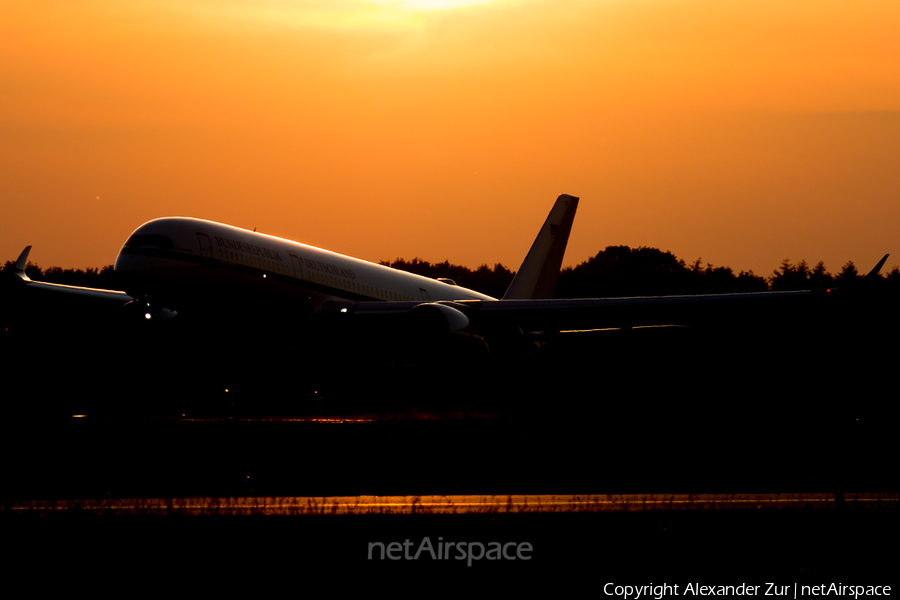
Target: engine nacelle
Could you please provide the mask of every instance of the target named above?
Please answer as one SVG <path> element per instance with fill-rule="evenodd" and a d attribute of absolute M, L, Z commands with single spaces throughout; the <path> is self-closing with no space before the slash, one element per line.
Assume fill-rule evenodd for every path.
<path fill-rule="evenodd" d="M 442 303 L 427 303 L 418 305 L 409 311 L 408 315 L 413 327 L 422 329 L 429 332 L 460 333 L 470 328 L 471 322 L 467 315 L 460 310 Z"/>

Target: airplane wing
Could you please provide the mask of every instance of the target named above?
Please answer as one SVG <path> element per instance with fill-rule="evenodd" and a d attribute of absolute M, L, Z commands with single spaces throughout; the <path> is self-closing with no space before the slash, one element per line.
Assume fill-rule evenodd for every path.
<path fill-rule="evenodd" d="M 92 300 L 104 301 L 124 305 L 134 299 L 124 291 L 108 290 L 33 281 L 26 275 L 25 270 L 27 259 L 32 247 L 28 245 L 22 252 L 15 263 L 14 275 L 27 289 L 50 293 L 64 293 L 72 297 L 79 297 Z"/>
<path fill-rule="evenodd" d="M 488 334 L 493 331 L 509 331 L 514 328 L 526 333 L 551 333 L 670 325 L 679 326 L 750 326 L 762 322 L 776 324 L 779 314 L 783 317 L 810 314 L 827 301 L 826 294 L 809 291 L 786 291 L 708 295 L 572 299 L 510 300 L 486 301 L 472 300 L 428 303 L 404 302 L 332 302 L 324 312 L 364 320 L 373 318 L 431 313 L 434 317 L 443 316 L 445 325 L 451 332 Z"/>
<path fill-rule="evenodd" d="M 515 321 L 526 330 L 545 329 L 560 330 L 622 328 L 662 325 L 679 325 L 690 326 L 708 324 L 714 321 L 733 321 L 750 317 L 754 311 L 758 314 L 808 303 L 815 298 L 812 292 L 772 292 L 682 296 L 675 296 L 532 300 L 504 300 L 494 303 L 478 302 L 477 310 L 480 320 Z"/>

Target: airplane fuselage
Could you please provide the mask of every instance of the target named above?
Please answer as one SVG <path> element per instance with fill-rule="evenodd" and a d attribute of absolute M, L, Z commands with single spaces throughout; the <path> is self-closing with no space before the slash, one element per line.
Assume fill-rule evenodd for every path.
<path fill-rule="evenodd" d="M 232 292 L 245 296 L 290 298 L 300 302 L 306 311 L 315 313 L 331 300 L 415 302 L 431 302 L 445 300 L 495 300 L 476 291 L 288 240 L 206 220 L 182 217 L 168 217 L 153 220 L 143 224 L 132 233 L 116 257 L 115 270 L 132 278 L 129 293 L 149 295 L 176 308 L 179 302 L 208 299 L 213 289 L 218 296 Z"/>

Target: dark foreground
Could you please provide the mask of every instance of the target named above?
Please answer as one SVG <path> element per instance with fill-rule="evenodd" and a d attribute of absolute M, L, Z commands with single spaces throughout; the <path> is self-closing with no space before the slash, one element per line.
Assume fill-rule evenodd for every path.
<path fill-rule="evenodd" d="M 878 421 L 847 421 L 846 426 L 798 427 L 772 422 L 719 428 L 714 424 L 604 421 L 598 413 L 574 413 L 557 418 L 525 419 L 479 416 L 432 418 L 373 417 L 372 421 L 269 420 L 214 418 L 88 417 L 47 419 L 8 419 L 0 424 L 0 448 L 4 460 L 2 494 L 4 500 L 171 497 L 517 494 L 637 494 L 898 492 L 893 428 Z"/>
<path fill-rule="evenodd" d="M 817 442 L 807 435 L 768 432 L 767 443 L 752 443 L 740 435 L 686 436 L 659 428 L 654 439 L 590 422 L 551 420 L 543 422 L 499 417 L 418 419 L 409 415 L 364 422 L 206 418 L 75 418 L 7 423 L 3 431 L 4 509 L 0 515 L 10 572 L 53 575 L 64 582 L 89 580 L 94 589 L 129 593 L 149 585 L 169 589 L 186 578 L 203 584 L 205 591 L 240 588 L 263 592 L 314 585 L 442 591 L 459 584 L 469 591 L 489 580 L 509 591 L 530 590 L 539 581 L 557 591 L 585 589 L 602 596 L 605 583 L 630 584 L 848 583 L 883 584 L 896 572 L 896 541 L 900 532 L 897 504 L 827 501 L 861 491 L 896 497 L 896 475 L 878 437 L 868 446 L 864 436 Z M 234 505 L 259 496 L 309 495 L 478 494 L 744 494 L 751 493 L 816 493 L 826 500 L 776 508 L 760 504 L 744 508 L 677 510 L 653 508 L 612 512 L 447 514 L 297 514 L 282 516 L 210 510 L 206 517 L 175 509 L 114 516 L 115 511 L 16 511 L 22 502 L 115 504 L 115 498 L 183 498 L 221 496 Z M 448 555 L 432 559 L 427 547 L 415 558 L 418 548 L 453 542 Z M 499 559 L 473 558 L 499 542 Z"/>
<path fill-rule="evenodd" d="M 337 592 L 355 586 L 401 590 L 428 585 L 435 591 L 493 581 L 507 592 L 528 590 L 535 583 L 550 583 L 558 592 L 582 589 L 600 597 L 604 583 L 641 585 L 653 583 L 751 584 L 807 582 L 889 585 L 896 574 L 896 541 L 900 528 L 896 511 L 787 509 L 730 511 L 663 511 L 563 514 L 250 517 L 106 517 L 75 515 L 44 517 L 3 515 L 4 546 L 15 554 L 6 564 L 9 573 L 51 572 L 58 582 L 89 584 L 93 590 L 128 594 L 157 585 L 167 588 L 188 580 L 208 591 L 246 588 L 269 593 L 288 586 L 326 586 Z M 480 556 L 479 544 L 488 550 L 493 541 L 505 546 L 508 554 L 495 553 L 496 561 Z M 441 543 L 449 552 L 439 559 L 429 553 Z M 395 542 L 393 555 L 382 551 Z"/>
<path fill-rule="evenodd" d="M 82 335 L 47 339 L 22 331 L 6 339 L 6 348 L 20 360 L 7 381 L 7 410 L 1 422 L 3 546 L 12 553 L 4 567 L 22 579 L 131 594 L 157 583 L 165 590 L 189 578 L 197 593 L 237 587 L 302 594 L 321 584 L 338 594 L 350 584 L 432 593 L 460 583 L 472 594 L 490 576 L 496 595 L 531 587 L 533 580 L 549 581 L 557 593 L 573 586 L 602 597 L 605 583 L 755 584 L 796 582 L 882 584 L 897 571 L 898 509 L 845 505 L 751 510 L 634 511 L 562 514 L 215 516 L 113 516 L 75 513 L 23 514 L 7 509 L 18 502 L 86 499 L 293 496 L 516 494 L 598 494 L 897 493 L 895 400 L 885 390 L 896 359 L 882 350 L 889 330 L 836 336 L 833 328 L 777 338 L 750 332 L 700 335 L 681 332 L 612 334 L 551 352 L 500 361 L 429 355 L 423 364 L 369 361 L 372 348 L 273 349 L 253 338 L 174 336 L 93 339 Z M 407 557 L 425 541 L 489 548 L 491 542 L 530 546 L 529 558 L 473 559 Z M 370 543 L 404 549 L 396 560 L 367 557 Z"/>

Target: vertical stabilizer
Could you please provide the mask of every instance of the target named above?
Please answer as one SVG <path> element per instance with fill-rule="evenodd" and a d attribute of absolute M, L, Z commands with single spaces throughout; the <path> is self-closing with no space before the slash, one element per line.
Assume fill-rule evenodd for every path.
<path fill-rule="evenodd" d="M 558 198 L 520 268 L 502 299 L 544 299 L 553 297 L 563 258 L 579 198 L 563 193 Z"/>

